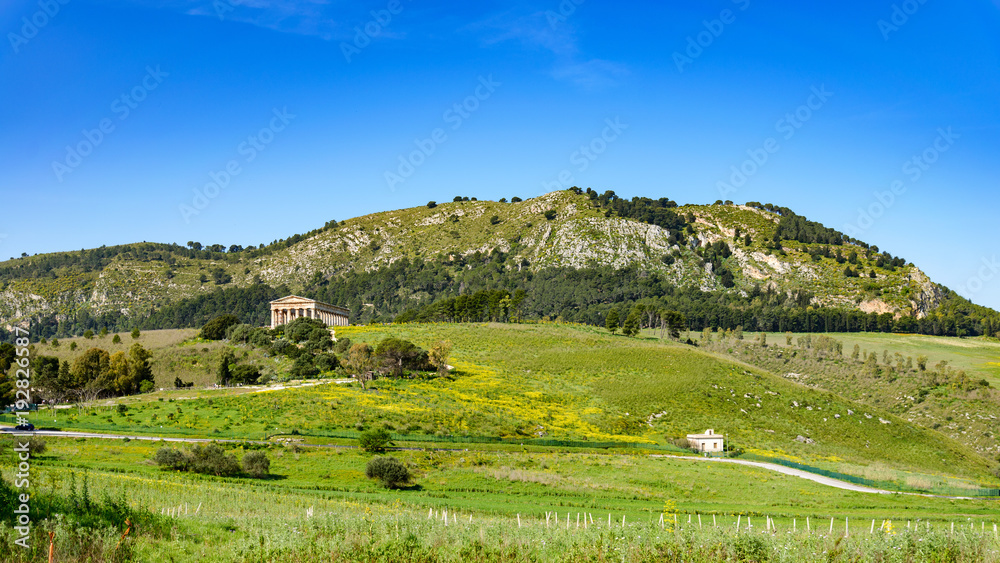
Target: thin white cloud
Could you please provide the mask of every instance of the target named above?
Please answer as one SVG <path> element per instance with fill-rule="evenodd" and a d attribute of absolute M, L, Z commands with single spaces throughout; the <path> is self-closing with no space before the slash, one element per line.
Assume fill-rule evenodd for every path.
<path fill-rule="evenodd" d="M 355 27 L 363 27 L 373 18 L 368 10 L 384 8 L 384 4 L 374 4 L 370 7 L 353 4 L 335 5 L 329 0 L 124 0 L 154 8 L 165 9 L 198 17 L 211 17 L 222 21 L 243 23 L 279 32 L 319 37 L 325 40 L 351 40 L 356 34 Z M 391 25 L 382 28 L 375 36 L 379 38 L 399 39 L 406 35 L 398 30 L 392 30 Z"/>
<path fill-rule="evenodd" d="M 598 88 L 616 85 L 619 79 L 629 74 L 627 67 L 616 63 L 600 59 L 593 59 L 583 63 L 571 63 L 559 65 L 552 71 L 553 77 L 562 80 L 569 80 L 584 88 Z"/>
<path fill-rule="evenodd" d="M 465 29 L 481 34 L 484 45 L 493 45 L 510 41 L 517 41 L 527 50 L 547 51 L 553 55 L 553 67 L 549 74 L 555 79 L 569 81 L 585 88 L 596 88 L 616 85 L 619 79 L 628 74 L 628 68 L 621 64 L 597 58 L 587 59 L 583 55 L 576 27 L 571 18 L 556 18 L 549 12 L 515 13 L 512 9 L 468 25 Z"/>

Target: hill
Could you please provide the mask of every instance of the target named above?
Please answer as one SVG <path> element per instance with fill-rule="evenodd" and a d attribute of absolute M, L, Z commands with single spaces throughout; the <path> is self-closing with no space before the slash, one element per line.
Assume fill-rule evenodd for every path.
<path fill-rule="evenodd" d="M 246 322 L 265 323 L 267 299 L 293 292 L 350 307 L 353 322 L 385 321 L 444 299 L 483 290 L 526 291 L 521 314 L 527 318 L 557 318 L 599 325 L 612 307 L 626 314 L 633 302 L 654 298 L 685 314 L 692 328 L 744 326 L 748 329 L 808 331 L 896 330 L 961 336 L 1000 333 L 1000 313 L 972 304 L 930 280 L 917 266 L 770 204 L 679 205 L 667 199 L 619 198 L 611 192 L 568 190 L 517 202 L 459 201 L 379 213 L 328 224 L 309 233 L 249 248 L 189 242 L 189 246 L 147 243 L 25 257 L 0 263 L 0 327 L 31 323 L 42 336 L 80 334 L 86 329 L 173 328 L 197 326 L 219 311 L 238 313 Z"/>

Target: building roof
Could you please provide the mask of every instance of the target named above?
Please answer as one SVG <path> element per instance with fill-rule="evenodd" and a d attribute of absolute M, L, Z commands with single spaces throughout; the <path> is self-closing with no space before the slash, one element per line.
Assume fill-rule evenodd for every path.
<path fill-rule="evenodd" d="M 302 304 L 314 304 L 332 309 L 348 314 L 348 309 L 311 299 L 295 295 L 289 295 L 270 302 L 271 305 Z"/>
<path fill-rule="evenodd" d="M 718 439 L 722 439 L 723 435 L 715 433 L 711 429 L 702 434 L 688 434 L 687 439 L 697 440 Z"/>

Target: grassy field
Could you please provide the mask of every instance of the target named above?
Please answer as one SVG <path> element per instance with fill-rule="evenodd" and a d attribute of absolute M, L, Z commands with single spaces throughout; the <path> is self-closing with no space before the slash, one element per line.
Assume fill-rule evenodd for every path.
<path fill-rule="evenodd" d="M 684 561 L 741 560 L 740 548 L 759 549 L 758 561 L 826 560 L 823 551 L 843 546 L 848 554 L 912 550 L 927 542 L 943 542 L 957 554 L 973 550 L 969 561 L 997 556 L 992 527 L 997 520 L 993 501 L 967 501 L 848 492 L 755 468 L 639 456 L 557 452 L 535 453 L 483 451 L 446 452 L 406 451 L 392 453 L 414 469 L 416 486 L 391 492 L 364 478 L 364 467 L 370 456 L 357 450 L 274 446 L 267 450 L 273 476 L 265 480 L 205 477 L 161 471 L 149 461 L 159 444 L 141 441 L 49 439 L 49 451 L 33 461 L 37 476 L 35 494 L 68 494 L 71 478 L 79 491 L 84 473 L 93 499 L 117 495 L 167 521 L 168 533 L 147 535 L 135 540 L 133 560 L 143 561 L 311 561 L 315 560 L 386 561 L 573 561 L 617 553 L 614 560 L 659 561 L 668 545 L 675 551 L 692 550 Z M 54 515 L 46 524 L 66 546 L 72 536 Z M 392 550 L 418 549 L 434 552 L 425 558 L 393 559 Z M 752 545 L 735 533 L 736 522 L 753 525 Z M 894 533 L 868 533 L 872 519 L 880 529 L 886 519 L 893 521 Z M 11 478 L 10 449 L 0 455 L 4 478 Z M 91 538 L 110 549 L 118 538 L 114 533 Z M 9 547 L 13 532 L 0 525 L 0 535 Z M 779 533 L 761 534 L 771 517 Z M 699 552 L 706 542 L 715 546 L 714 557 Z M 836 541 L 848 525 L 853 539 Z M 585 527 L 576 522 L 583 514 L 594 521 Z M 469 549 L 487 551 L 478 558 L 469 558 Z M 72 544 L 59 554 L 72 561 Z M 392 539 L 409 541 L 409 547 L 392 544 Z M 830 518 L 834 518 L 835 534 L 829 534 Z M 389 550 L 377 558 L 370 551 Z M 960 532 L 950 535 L 952 522 Z"/>
<path fill-rule="evenodd" d="M 976 378 L 985 378 L 995 386 L 1000 388 L 1000 341 L 992 338 L 965 338 L 941 337 L 911 334 L 869 333 L 833 333 L 829 335 L 844 343 L 845 350 L 849 353 L 856 343 L 861 349 L 881 354 L 883 350 L 889 350 L 890 354 L 898 353 L 915 358 L 919 355 L 926 355 L 929 359 L 928 365 L 934 365 L 941 361 L 947 361 L 951 367 L 965 371 Z M 785 346 L 785 333 L 767 333 L 768 343 L 778 346 Z M 746 338 L 753 340 L 757 333 L 746 333 Z M 792 345 L 800 337 L 805 335 L 796 333 Z M 818 333 L 811 336 L 817 337 Z"/>
<path fill-rule="evenodd" d="M 251 438 L 280 434 L 283 442 L 265 446 L 273 474 L 268 479 L 224 478 L 162 471 L 150 460 L 161 443 L 139 440 L 52 438 L 47 452 L 32 459 L 33 498 L 68 497 L 72 481 L 78 498 L 83 474 L 95 504 L 121 498 L 147 516 L 127 540 L 121 524 L 82 526 L 71 515 L 37 514 L 33 555 L 11 548 L 15 536 L 8 523 L 0 525 L 0 560 L 45 561 L 48 530 L 57 533 L 57 561 L 611 561 L 1000 561 L 995 499 L 969 500 L 851 492 L 756 468 L 650 455 L 640 451 L 488 444 L 399 443 L 415 449 L 390 452 L 414 471 L 414 486 L 390 491 L 363 476 L 370 455 L 353 448 L 354 440 L 321 437 L 380 427 L 430 441 L 451 436 L 494 436 L 526 441 L 534 439 L 615 440 L 663 445 L 680 435 L 713 427 L 742 448 L 853 474 L 915 486 L 995 484 L 990 461 L 936 431 L 911 424 L 887 408 L 868 405 L 750 366 L 753 355 L 679 344 L 652 338 L 629 339 L 597 328 L 546 324 L 518 325 L 401 325 L 338 328 L 336 337 L 373 343 L 394 335 L 427 348 L 439 340 L 452 340 L 454 372 L 445 377 L 375 381 L 368 390 L 335 380 L 289 382 L 270 387 L 172 389 L 91 405 L 42 411 L 33 417 L 36 424 L 140 434 Z M 193 330 L 144 333 L 139 342 L 154 351 L 154 366 L 209 366 L 228 344 L 193 341 Z M 0 452 L 0 473 L 10 482 L 15 458 L 9 447 Z M 234 348 L 249 361 L 273 362 L 252 348 Z M 250 446 L 224 444 L 238 459 Z M 783 335 L 768 335 L 776 350 L 784 345 Z M 71 360 L 65 341 L 55 353 Z M 795 441 L 797 435 L 810 435 L 813 445 Z M 274 365 L 275 374 L 282 380 L 286 366 Z M 420 449 L 435 444 L 455 451 Z M 302 447 L 301 442 L 342 447 Z"/>
<path fill-rule="evenodd" d="M 792 335 L 792 345 L 788 344 L 784 335 L 767 334 L 767 346 L 761 346 L 756 333 L 746 333 L 743 340 L 728 337 L 723 341 L 717 333 L 706 344 L 698 334 L 700 347 L 724 357 L 746 362 L 800 384 L 833 392 L 848 399 L 876 408 L 885 409 L 910 422 L 945 435 L 972 448 L 987 459 L 1000 459 L 1000 442 L 997 413 L 1000 408 L 1000 393 L 988 369 L 1000 346 L 988 339 L 964 339 L 901 335 L 864 334 Z M 917 360 L 921 354 L 927 357 L 926 369 L 921 369 Z M 864 354 L 876 356 L 874 364 L 865 365 Z M 830 341 L 840 346 L 840 351 L 828 349 Z M 852 358 L 856 344 L 859 352 L 858 358 Z M 803 343 L 809 337 L 816 346 Z M 819 345 L 825 338 L 828 345 Z"/>
<path fill-rule="evenodd" d="M 339 328 L 336 336 L 372 342 L 391 336 L 409 339 L 426 348 L 444 338 L 454 343 L 453 372 L 448 378 L 379 380 L 366 391 L 354 384 L 328 384 L 266 392 L 248 389 L 167 391 L 122 400 L 129 408 L 121 414 L 110 404 L 42 413 L 37 421 L 43 425 L 116 432 L 258 439 L 274 433 L 337 434 L 382 426 L 398 434 L 438 437 L 487 436 L 524 440 L 549 439 L 667 443 L 688 433 L 713 428 L 726 434 L 732 444 L 755 452 L 777 454 L 797 461 L 841 463 L 861 468 L 877 463 L 923 475 L 946 475 L 992 483 L 991 464 L 975 452 L 932 431 L 908 423 L 884 409 L 866 406 L 771 375 L 764 371 L 687 346 L 653 339 L 629 339 L 590 327 L 551 325 L 464 325 L 432 324 Z M 796 441 L 797 435 L 811 436 L 821 448 Z"/>

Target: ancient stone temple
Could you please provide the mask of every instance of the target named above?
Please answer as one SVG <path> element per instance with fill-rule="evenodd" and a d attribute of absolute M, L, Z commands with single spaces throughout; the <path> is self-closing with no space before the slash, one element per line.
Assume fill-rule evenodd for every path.
<path fill-rule="evenodd" d="M 290 322 L 298 318 L 314 318 L 322 321 L 328 326 L 347 326 L 349 322 L 349 310 L 314 300 L 294 295 L 290 295 L 270 302 L 271 318 L 271 328 Z"/>

